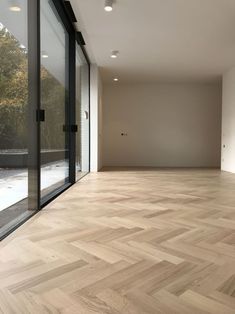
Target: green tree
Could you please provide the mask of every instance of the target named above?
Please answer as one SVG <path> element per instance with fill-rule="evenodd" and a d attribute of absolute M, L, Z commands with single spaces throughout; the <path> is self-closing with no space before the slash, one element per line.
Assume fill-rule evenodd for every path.
<path fill-rule="evenodd" d="M 11 33 L 4 27 L 0 31 L 0 102 L 6 103 L 8 98 L 10 103 L 12 98 L 13 101 L 17 93 L 18 96 L 20 95 L 17 91 L 19 86 L 19 85 L 27 83 L 27 76 L 26 78 L 27 71 L 25 71 L 27 67 L 27 54 L 25 48 L 22 48 L 19 43 Z M 22 98 L 27 96 L 24 92 L 21 97 L 21 104 L 27 100 Z M 21 87 L 21 92 L 23 91 Z"/>
<path fill-rule="evenodd" d="M 27 93 L 27 54 L 25 49 L 21 47 L 19 43 L 5 27 L 1 27 L 0 30 L 0 148 L 6 149 L 9 148 L 26 148 L 27 144 L 26 132 L 25 127 L 26 127 Z"/>
<path fill-rule="evenodd" d="M 28 60 L 27 51 L 7 29 L 0 24 L 0 149 L 20 149 L 27 148 L 27 137 L 29 133 L 27 125 L 28 93 Z M 62 132 L 62 128 L 64 121 L 64 108 L 65 88 L 54 76 L 50 74 L 46 68 L 41 66 L 41 105 L 46 111 L 46 118 L 51 124 L 45 123 L 41 125 L 42 133 L 42 148 L 47 149 L 60 149 L 64 147 L 64 135 Z"/>

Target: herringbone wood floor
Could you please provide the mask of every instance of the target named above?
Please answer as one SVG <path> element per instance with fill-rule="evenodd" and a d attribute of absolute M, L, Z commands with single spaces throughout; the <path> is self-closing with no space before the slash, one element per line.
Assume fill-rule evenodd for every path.
<path fill-rule="evenodd" d="M 61 196 L 0 244 L 0 313 L 63 313 L 90 314 L 99 313 L 110 314 L 179 313 L 207 313 L 220 314 L 235 313 L 235 175 L 221 172 L 217 170 L 161 170 L 148 169 L 133 171 L 108 171 L 89 175 Z"/>

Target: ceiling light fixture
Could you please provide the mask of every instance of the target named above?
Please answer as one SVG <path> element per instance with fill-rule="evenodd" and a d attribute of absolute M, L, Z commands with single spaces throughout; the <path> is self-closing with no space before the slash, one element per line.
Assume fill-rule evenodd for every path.
<path fill-rule="evenodd" d="M 21 10 L 20 4 L 18 0 L 11 0 L 10 3 L 9 10 L 13 12 L 20 12 Z"/>
<path fill-rule="evenodd" d="M 119 51 L 117 50 L 113 51 L 111 53 L 111 58 L 117 58 L 119 53 Z"/>
<path fill-rule="evenodd" d="M 42 58 L 48 58 L 49 57 L 47 53 L 44 51 L 42 51 L 42 55 L 41 53 Z"/>
<path fill-rule="evenodd" d="M 105 4 L 104 9 L 106 12 L 111 12 L 113 9 L 113 0 L 105 0 Z"/>
<path fill-rule="evenodd" d="M 120 80 L 117 78 L 112 79 L 116 82 Z"/>
<path fill-rule="evenodd" d="M 21 10 L 21 8 L 20 7 L 15 5 L 16 6 L 11 6 L 9 7 L 10 11 L 15 12 L 20 12 Z"/>

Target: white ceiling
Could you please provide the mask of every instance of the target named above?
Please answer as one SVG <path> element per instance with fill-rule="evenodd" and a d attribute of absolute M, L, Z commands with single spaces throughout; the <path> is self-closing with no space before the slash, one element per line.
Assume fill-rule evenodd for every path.
<path fill-rule="evenodd" d="M 117 0 L 111 13 L 104 12 L 104 0 L 70 0 L 79 21 L 78 26 L 82 31 L 87 43 L 88 52 L 92 60 L 102 67 L 102 73 L 104 81 L 109 82 L 117 75 L 122 82 L 165 81 L 209 81 L 219 79 L 222 73 L 235 65 L 235 0 Z M 119 58 L 114 60 L 110 58 L 110 50 L 120 50 Z"/>

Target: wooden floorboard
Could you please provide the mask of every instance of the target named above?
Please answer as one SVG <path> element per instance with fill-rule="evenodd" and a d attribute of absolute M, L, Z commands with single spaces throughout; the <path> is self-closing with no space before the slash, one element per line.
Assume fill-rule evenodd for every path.
<path fill-rule="evenodd" d="M 26 313 L 105 314 L 156 314 L 160 313 L 235 314 L 235 175 L 212 169 L 142 169 L 110 168 L 98 173 L 90 174 L 55 200 L 11 235 L 0 243 L 0 313 Z"/>

